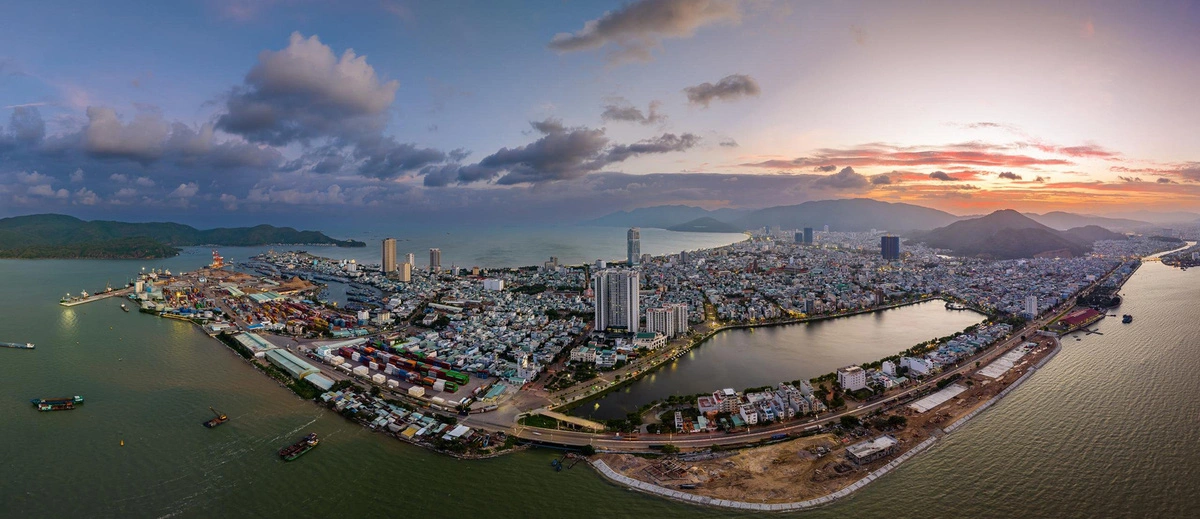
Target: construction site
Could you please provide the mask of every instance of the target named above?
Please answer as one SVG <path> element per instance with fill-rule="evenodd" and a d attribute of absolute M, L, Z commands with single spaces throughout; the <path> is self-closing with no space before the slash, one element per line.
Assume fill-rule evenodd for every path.
<path fill-rule="evenodd" d="M 600 454 L 595 457 L 617 473 L 667 490 L 744 503 L 795 503 L 831 495 L 856 483 L 882 468 L 895 466 L 892 462 L 914 447 L 952 431 L 1005 395 L 1057 352 L 1059 346 L 1056 338 L 1039 336 L 964 372 L 946 378 L 947 382 L 933 390 L 856 420 L 828 424 L 806 437 L 783 439 L 743 448 L 671 455 Z"/>

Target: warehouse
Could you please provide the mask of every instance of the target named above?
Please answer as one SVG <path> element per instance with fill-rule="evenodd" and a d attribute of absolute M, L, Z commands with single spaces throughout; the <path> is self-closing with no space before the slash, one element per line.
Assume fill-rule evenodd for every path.
<path fill-rule="evenodd" d="M 315 367 L 285 350 L 275 349 L 267 352 L 265 356 L 269 362 L 284 370 L 296 379 L 302 379 L 311 374 L 317 373 L 320 371 Z"/>

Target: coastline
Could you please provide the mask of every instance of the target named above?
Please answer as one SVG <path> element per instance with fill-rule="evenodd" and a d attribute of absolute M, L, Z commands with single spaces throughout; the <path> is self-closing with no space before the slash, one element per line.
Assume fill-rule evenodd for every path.
<path fill-rule="evenodd" d="M 641 492 L 690 504 L 725 509 L 764 512 L 779 512 L 800 511 L 824 506 L 845 498 L 893 470 L 914 456 L 926 450 L 946 435 L 962 427 L 972 419 L 998 402 L 1020 386 L 1061 351 L 1061 341 L 1054 336 L 1054 348 L 996 395 L 978 406 L 946 427 L 933 431 L 930 436 L 884 465 L 870 472 L 864 477 L 834 492 L 807 500 L 781 503 L 759 503 L 722 499 L 679 491 L 626 476 L 613 469 L 603 460 L 589 458 L 589 464 L 604 478 L 610 482 Z"/>

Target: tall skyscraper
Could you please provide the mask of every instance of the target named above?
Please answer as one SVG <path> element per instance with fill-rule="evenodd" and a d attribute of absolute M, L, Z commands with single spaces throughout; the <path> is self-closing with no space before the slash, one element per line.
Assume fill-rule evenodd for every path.
<path fill-rule="evenodd" d="M 430 271 L 435 272 L 440 270 L 441 256 L 441 252 L 439 248 L 431 248 L 429 251 L 429 265 Z"/>
<path fill-rule="evenodd" d="M 812 245 L 814 242 L 814 231 L 812 227 L 805 227 L 803 230 L 803 243 L 807 245 Z"/>
<path fill-rule="evenodd" d="M 639 329 L 640 316 L 639 303 L 640 276 L 637 270 L 607 269 L 596 273 L 593 279 L 595 298 L 595 330 L 603 330 L 609 328 L 623 328 L 630 332 L 636 333 Z"/>
<path fill-rule="evenodd" d="M 1026 297 L 1025 304 L 1025 314 L 1031 319 L 1037 317 L 1038 313 L 1038 307 L 1037 296 L 1031 295 Z"/>
<path fill-rule="evenodd" d="M 627 236 L 627 264 L 630 266 L 639 265 L 641 255 L 640 244 L 640 229 L 636 227 L 628 229 Z"/>
<path fill-rule="evenodd" d="M 406 261 L 410 266 L 415 267 L 415 254 L 413 253 L 408 253 L 406 256 Z"/>
<path fill-rule="evenodd" d="M 881 239 L 881 253 L 884 260 L 890 261 L 899 260 L 900 258 L 900 238 L 896 236 L 883 236 Z"/>
<path fill-rule="evenodd" d="M 384 274 L 395 272 L 397 268 L 396 263 L 396 240 L 393 238 L 387 238 L 382 241 L 382 254 L 381 269 Z"/>
<path fill-rule="evenodd" d="M 401 263 L 398 268 L 398 277 L 399 281 L 404 282 L 411 282 L 412 269 L 412 265 L 408 263 Z"/>

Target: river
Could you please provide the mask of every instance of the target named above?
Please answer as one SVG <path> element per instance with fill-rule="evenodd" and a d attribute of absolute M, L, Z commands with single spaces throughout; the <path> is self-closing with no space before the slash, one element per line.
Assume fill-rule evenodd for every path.
<path fill-rule="evenodd" d="M 478 462 L 454 460 L 372 433 L 299 399 L 187 324 L 120 310 L 116 299 L 65 309 L 55 303 L 62 293 L 125 280 L 136 261 L 0 261 L 0 340 L 36 342 L 37 351 L 0 349 L 0 436 L 6 441 L 0 459 L 9 472 L 0 488 L 4 517 L 388 517 L 423 514 L 493 517 L 559 517 L 584 514 L 600 517 L 739 517 L 727 511 L 701 509 L 635 493 L 609 484 L 583 466 L 557 473 L 548 466 L 555 453 L 539 450 Z M 1063 352 L 1008 397 L 932 448 L 845 501 L 796 517 L 1034 517 L 1185 517 L 1195 512 L 1192 497 L 1200 493 L 1198 434 L 1200 373 L 1200 274 L 1148 263 L 1126 284 L 1121 312 L 1135 315 L 1132 325 L 1108 318 L 1095 327 L 1104 334 L 1064 340 Z M 274 451 L 309 430 L 322 434 L 322 445 L 296 462 L 281 463 Z M 75 412 L 37 413 L 27 402 L 31 397 L 83 394 L 88 402 Z M 210 405 L 230 415 L 233 421 L 214 430 L 202 428 Z M 202 253 L 167 261 L 174 268 L 193 268 Z"/>
<path fill-rule="evenodd" d="M 721 331 L 703 344 L 641 379 L 597 400 L 585 402 L 573 410 L 574 414 L 599 419 L 623 418 L 644 404 L 673 395 L 688 395 L 730 388 L 737 390 L 817 377 L 851 364 L 871 362 L 896 354 L 924 341 L 951 335 L 983 320 L 982 315 L 971 311 L 948 310 L 940 299 L 886 310 L 806 323 Z"/>

